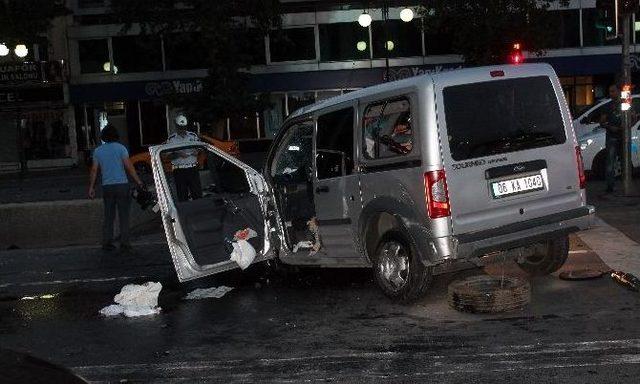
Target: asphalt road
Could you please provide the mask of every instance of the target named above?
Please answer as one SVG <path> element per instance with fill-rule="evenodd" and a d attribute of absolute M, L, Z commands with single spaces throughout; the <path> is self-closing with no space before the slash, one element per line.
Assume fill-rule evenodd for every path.
<path fill-rule="evenodd" d="M 446 287 L 453 279 L 483 271 L 462 272 L 439 277 L 430 295 L 412 306 L 394 305 L 377 291 L 367 270 L 305 270 L 282 277 L 263 267 L 252 267 L 248 272 L 234 273 L 185 285 L 177 282 L 164 244 L 139 246 L 132 255 L 104 254 L 95 248 L 71 248 L 56 250 L 19 250 L 0 253 L 0 345 L 64 365 L 89 380 L 97 382 L 334 382 L 365 383 L 389 382 L 504 383 L 634 383 L 640 373 L 640 302 L 638 294 L 624 290 L 607 278 L 581 282 L 566 282 L 551 276 L 532 280 L 532 303 L 526 310 L 500 315 L 478 315 L 459 313 L 446 306 Z M 98 313 L 126 283 L 160 281 L 164 287 L 160 297 L 161 315 L 144 318 L 102 318 Z M 192 288 L 226 285 L 236 288 L 221 299 L 183 301 L 183 297 Z M 575 244 L 567 268 L 591 267 L 606 268 L 593 253 Z M 509 263 L 485 268 L 490 274 L 519 274 L 518 268 Z M 51 299 L 23 299 L 50 293 Z"/>

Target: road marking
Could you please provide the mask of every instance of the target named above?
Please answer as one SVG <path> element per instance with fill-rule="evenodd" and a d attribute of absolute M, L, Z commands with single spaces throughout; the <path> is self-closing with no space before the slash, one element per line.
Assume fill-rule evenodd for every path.
<path fill-rule="evenodd" d="M 505 346 L 495 351 L 486 351 L 479 346 L 479 352 L 455 353 L 448 355 L 434 354 L 427 352 L 369 352 L 277 358 L 263 358 L 240 360 L 205 360 L 152 363 L 135 363 L 76 366 L 71 369 L 82 375 L 102 380 L 107 376 L 112 377 L 120 375 L 145 374 L 170 380 L 184 376 L 211 377 L 249 375 L 255 379 L 259 378 L 265 367 L 275 367 L 285 375 L 289 375 L 288 381 L 299 382 L 299 376 L 329 373 L 334 365 L 358 366 L 372 364 L 377 367 L 381 363 L 396 361 L 400 358 L 419 361 L 423 370 L 403 375 L 394 375 L 368 367 L 364 371 L 368 377 L 412 377 L 417 376 L 510 371 L 620 365 L 640 364 L 640 339 L 627 339 L 541 344 L 513 345 Z M 286 373 L 287 368 L 294 369 L 297 373 Z M 344 376 L 349 376 L 349 372 L 343 372 Z M 283 380 L 273 376 L 273 380 Z"/>
<path fill-rule="evenodd" d="M 615 228 L 611 226 L 596 216 L 592 229 L 585 231 L 579 232 L 578 235 L 602 260 L 606 264 L 613 269 L 631 273 L 640 277 L 640 245 Z"/>
<path fill-rule="evenodd" d="M 48 281 L 41 281 L 21 283 L 10 283 L 0 284 L 0 288 L 16 287 L 37 286 L 57 285 L 66 284 L 86 283 L 101 282 L 121 281 L 125 280 L 140 279 L 146 278 L 146 276 L 124 276 L 122 277 L 105 278 L 83 279 L 60 280 Z"/>
<path fill-rule="evenodd" d="M 586 250 L 572 250 L 568 252 L 570 253 L 568 254 L 586 254 L 592 251 Z"/>

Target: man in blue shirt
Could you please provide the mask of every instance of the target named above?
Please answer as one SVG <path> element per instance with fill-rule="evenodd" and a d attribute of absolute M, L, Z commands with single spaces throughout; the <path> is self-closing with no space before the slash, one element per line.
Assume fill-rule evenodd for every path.
<path fill-rule="evenodd" d="M 117 208 L 120 227 L 120 246 L 123 251 L 132 250 L 129 241 L 129 226 L 130 194 L 129 181 L 127 177 L 127 172 L 138 186 L 142 188 L 143 184 L 130 161 L 127 149 L 118 142 L 119 136 L 116 128 L 109 123 L 101 132 L 101 138 L 104 143 L 94 150 L 93 159 L 94 159 L 90 174 L 89 199 L 95 198 L 95 186 L 99 170 L 101 174 L 104 206 L 104 215 L 102 248 L 107 251 L 114 250 L 113 237 L 113 227 Z"/>

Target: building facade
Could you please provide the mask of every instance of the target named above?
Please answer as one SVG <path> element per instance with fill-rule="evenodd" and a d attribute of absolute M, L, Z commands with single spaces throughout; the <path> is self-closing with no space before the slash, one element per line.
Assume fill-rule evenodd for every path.
<path fill-rule="evenodd" d="M 254 42 L 255 64 L 251 68 L 253 92 L 270 94 L 271 108 L 256 115 L 234 120 L 223 118 L 214 125 L 212 134 L 221 138 L 236 139 L 273 136 L 286 116 L 298 108 L 335 95 L 389 80 L 463 67 L 463 58 L 451 52 L 450 36 L 426 33 L 418 16 L 407 22 L 400 20 L 401 6 L 389 8 L 388 19 L 383 21 L 381 9 L 367 9 L 373 20 L 366 28 L 356 22 L 364 9 L 345 6 L 320 5 L 325 1 L 286 1 L 283 28 L 278 38 L 268 36 Z M 61 106 L 73 132 L 69 134 L 70 148 L 65 150 L 75 162 L 82 161 L 83 155 L 98 144 L 98 133 L 107 122 L 114 123 L 131 152 L 143 151 L 150 145 L 162 142 L 171 133 L 173 116 L 177 113 L 162 101 L 165 94 L 199 92 L 207 72 L 201 58 L 205 55 L 189 36 L 140 36 L 135 29 L 123 33 L 121 26 L 109 23 L 107 2 L 103 0 L 68 0 L 72 13 L 65 31 L 68 77 Z M 525 60 L 549 62 L 559 75 L 568 101 L 574 114 L 604 96 L 607 86 L 613 82 L 621 67 L 619 42 L 604 39 L 604 30 L 599 28 L 595 0 L 571 0 L 567 7 L 551 9 L 551 14 L 556 38 L 543 57 L 528 56 Z M 634 70 L 640 70 L 640 60 L 636 60 L 640 38 L 640 21 L 634 18 L 632 47 Z"/>
<path fill-rule="evenodd" d="M 6 47 L 0 58 L 0 172 L 42 168 L 71 166 L 77 163 L 78 154 L 76 143 L 74 110 L 69 101 L 69 93 L 66 68 L 68 55 L 66 33 L 68 22 L 64 17 L 56 20 L 49 34 L 33 42 L 24 42 L 23 52 L 18 53 L 14 47 Z"/>

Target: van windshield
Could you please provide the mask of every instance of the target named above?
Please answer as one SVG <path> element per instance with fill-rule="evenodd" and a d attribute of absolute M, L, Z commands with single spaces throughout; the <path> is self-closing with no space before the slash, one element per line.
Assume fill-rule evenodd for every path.
<path fill-rule="evenodd" d="M 457 161 L 553 145 L 562 144 L 567 140 L 557 98 L 549 78 L 545 76 L 493 81 L 446 87 L 443 92 L 448 136 L 452 158 Z"/>

